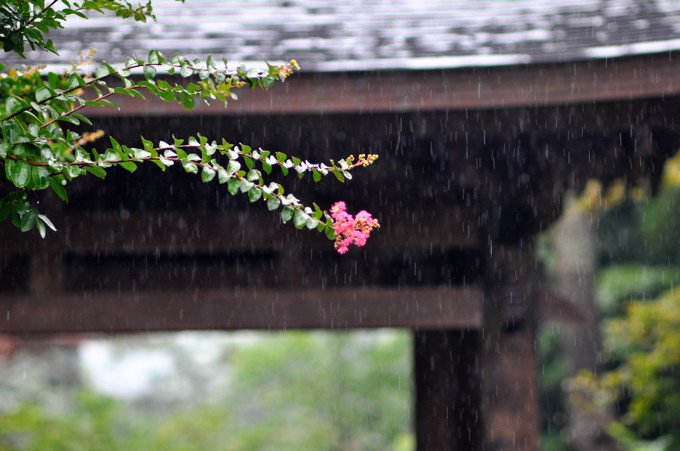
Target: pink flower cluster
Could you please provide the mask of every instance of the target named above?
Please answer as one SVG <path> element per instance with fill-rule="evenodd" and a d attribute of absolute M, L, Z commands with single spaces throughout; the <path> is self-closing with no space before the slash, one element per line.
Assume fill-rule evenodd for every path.
<path fill-rule="evenodd" d="M 370 213 L 363 210 L 358 213 L 355 217 L 346 212 L 346 202 L 338 201 L 331 207 L 330 212 L 333 222 L 335 241 L 334 246 L 338 253 L 343 254 L 347 252 L 349 245 L 354 244 L 360 247 L 365 245 L 372 229 L 380 226 L 378 220 L 373 218 Z"/>

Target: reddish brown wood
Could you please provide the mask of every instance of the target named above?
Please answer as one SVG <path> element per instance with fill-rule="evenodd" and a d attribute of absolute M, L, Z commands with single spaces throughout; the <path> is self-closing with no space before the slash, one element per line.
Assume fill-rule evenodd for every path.
<path fill-rule="evenodd" d="M 481 408 L 484 427 L 484 450 L 495 451 L 537 451 L 539 444 L 539 422 L 537 392 L 537 374 L 536 341 L 537 313 L 534 283 L 536 275 L 536 263 L 530 246 L 496 246 L 489 250 L 490 257 L 485 290 L 484 315 L 482 328 L 484 337 L 480 363 L 482 394 Z"/>
<path fill-rule="evenodd" d="M 125 332 L 214 329 L 298 329 L 321 328 L 336 329 L 390 327 L 453 328 L 477 328 L 481 323 L 481 292 L 479 288 L 406 288 L 402 289 L 375 287 L 326 289 L 262 289 L 250 287 L 226 290 L 161 291 L 151 292 L 89 292 L 76 294 L 8 295 L 0 296 L 0 333 L 112 332 Z"/>
<path fill-rule="evenodd" d="M 61 246 L 71 252 L 91 252 L 95 251 L 120 252 L 199 252 L 281 250 L 290 242 L 304 236 L 306 248 L 331 249 L 333 244 L 320 233 L 298 231 L 290 224 L 282 224 L 277 215 L 270 213 L 263 207 L 246 211 L 210 212 L 184 212 L 152 211 L 136 212 L 102 211 L 64 215 L 54 220 L 58 231 L 50 242 L 60 242 Z M 426 244 L 421 235 L 414 233 L 414 225 L 401 222 L 398 214 L 394 213 L 393 217 L 384 216 L 380 218 L 386 224 L 392 222 L 394 226 L 384 227 L 373 235 L 368 245 L 377 252 L 395 249 L 397 245 L 403 250 L 419 250 L 425 246 L 434 248 L 456 246 L 471 247 L 477 244 L 477 235 L 458 227 L 431 227 L 427 229 Z M 9 224 L 0 224 L 0 231 L 3 235 L 2 248 L 4 252 L 21 252 L 40 247 L 45 243 L 36 240 L 34 235 L 21 233 Z M 458 224 L 471 221 L 472 212 L 460 207 L 438 210 L 437 221 Z"/>
<path fill-rule="evenodd" d="M 357 113 L 400 112 L 458 109 L 501 108 L 629 99 L 674 95 L 680 92 L 680 74 L 677 70 L 676 52 L 623 58 L 592 60 L 563 63 L 522 65 L 444 70 L 305 74 L 304 70 L 268 93 L 243 89 L 238 92 L 240 100 L 230 102 L 228 109 L 216 104 L 211 105 L 197 104 L 195 112 L 202 114 L 336 113 L 347 112 Z M 151 96 L 145 101 L 122 96 L 116 99 L 125 114 L 161 115 L 186 113 L 181 104 L 168 103 Z M 92 116 L 113 114 L 109 109 L 89 108 L 87 113 Z"/>

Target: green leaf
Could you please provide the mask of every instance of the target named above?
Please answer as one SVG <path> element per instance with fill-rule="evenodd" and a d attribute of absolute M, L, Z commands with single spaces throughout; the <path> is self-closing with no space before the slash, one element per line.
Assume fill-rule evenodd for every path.
<path fill-rule="evenodd" d="M 159 90 L 155 84 L 154 80 L 146 79 L 148 80 L 143 80 L 138 82 L 138 85 L 145 88 L 150 92 L 155 95 L 159 96 L 160 95 L 160 91 Z"/>
<path fill-rule="evenodd" d="M 8 165 L 9 169 L 6 171 L 12 171 L 7 174 L 7 178 L 18 187 L 23 187 L 27 185 L 29 181 L 31 173 L 31 169 L 30 165 L 22 161 L 7 160 L 10 161 L 14 161 L 13 165 Z"/>
<path fill-rule="evenodd" d="M 183 65 L 180 69 L 180 75 L 185 78 L 192 76 L 194 72 L 193 71 L 191 68 L 185 65 Z"/>
<path fill-rule="evenodd" d="M 293 221 L 296 228 L 300 228 L 304 227 L 307 221 L 310 217 L 302 210 L 297 210 L 294 215 Z"/>
<path fill-rule="evenodd" d="M 245 180 L 241 180 L 240 190 L 244 193 L 248 192 L 255 186 L 252 182 Z"/>
<path fill-rule="evenodd" d="M 142 93 L 135 89 L 130 89 L 129 92 L 134 96 L 143 100 L 145 99 L 145 97 Z"/>
<path fill-rule="evenodd" d="M 265 77 L 261 79 L 261 84 L 263 88 L 267 90 L 272 88 L 275 82 L 274 78 L 270 77 Z"/>
<path fill-rule="evenodd" d="M 85 85 L 86 83 L 83 78 L 79 75 L 75 73 L 72 73 L 69 78 L 67 85 L 67 89 L 72 89 L 80 87 Z"/>
<path fill-rule="evenodd" d="M 70 115 L 62 115 L 57 118 L 58 120 L 70 123 L 75 125 L 79 125 L 80 123 L 80 121 L 76 118 Z"/>
<path fill-rule="evenodd" d="M 325 230 L 324 230 L 326 237 L 332 240 L 336 239 L 335 238 L 335 231 L 333 227 L 333 224 L 331 219 L 329 219 L 325 226 Z"/>
<path fill-rule="evenodd" d="M 162 90 L 158 92 L 161 99 L 167 102 L 171 102 L 175 100 L 175 95 L 172 91 L 166 90 Z"/>
<path fill-rule="evenodd" d="M 91 174 L 101 179 L 103 179 L 106 177 L 107 173 L 104 169 L 98 166 L 94 165 L 90 166 L 85 166 L 85 170 Z"/>
<path fill-rule="evenodd" d="M 194 174 L 198 174 L 198 166 L 194 163 L 183 159 L 182 164 L 186 172 Z"/>
<path fill-rule="evenodd" d="M 235 178 L 231 178 L 228 182 L 228 190 L 231 195 L 233 195 L 237 194 L 240 188 L 241 182 L 241 180 Z"/>
<path fill-rule="evenodd" d="M 58 230 L 56 228 L 49 218 L 44 215 L 40 214 L 38 214 L 37 218 L 50 228 L 50 229 L 54 231 Z"/>
<path fill-rule="evenodd" d="M 252 158 L 244 156 L 243 159 L 248 169 L 253 169 L 254 165 Z"/>
<path fill-rule="evenodd" d="M 190 94 L 185 93 L 182 98 L 182 105 L 188 110 L 192 110 L 195 106 L 195 102 L 193 98 Z"/>
<path fill-rule="evenodd" d="M 268 210 L 272 211 L 278 209 L 281 203 L 278 197 L 274 195 L 272 195 L 268 198 L 267 202 L 267 206 Z"/>
<path fill-rule="evenodd" d="M 147 159 L 153 155 L 147 150 L 145 150 L 137 148 L 132 148 L 134 158 L 140 160 Z"/>
<path fill-rule="evenodd" d="M 319 222 L 318 220 L 312 217 L 308 217 L 307 222 L 306 220 L 305 226 L 310 230 L 312 230 L 318 226 Z"/>
<path fill-rule="evenodd" d="M 101 104 L 105 106 L 111 107 L 116 109 L 120 109 L 120 107 L 114 103 L 108 100 L 104 99 L 100 99 L 98 102 Z M 133 90 L 132 92 L 134 92 Z"/>
<path fill-rule="evenodd" d="M 85 173 L 85 171 L 81 168 L 75 165 L 66 165 L 64 169 L 64 173 L 69 177 L 72 179 L 77 177 Z"/>
<path fill-rule="evenodd" d="M 68 196 L 63 184 L 62 183 L 63 178 L 49 177 L 49 184 L 52 189 L 57 195 L 61 199 L 65 202 L 68 202 Z"/>
<path fill-rule="evenodd" d="M 47 167 L 41 166 L 33 166 L 31 170 L 31 175 L 34 185 L 39 189 L 46 189 L 49 185 L 49 177 L 50 173 Z"/>
<path fill-rule="evenodd" d="M 46 234 L 46 231 L 44 223 L 39 220 L 36 220 L 36 224 L 41 238 L 45 238 Z"/>
<path fill-rule="evenodd" d="M 222 167 L 219 167 L 217 170 L 218 178 L 218 182 L 221 184 L 227 183 L 229 181 L 230 177 L 229 173 Z"/>
<path fill-rule="evenodd" d="M 162 62 L 160 52 L 153 50 L 151 50 L 148 55 L 148 62 L 154 64 L 158 64 Z"/>
<path fill-rule="evenodd" d="M 259 187 L 255 186 L 248 191 L 248 196 L 249 200 L 251 203 L 255 202 L 260 199 L 262 195 L 262 191 Z"/>
<path fill-rule="evenodd" d="M 115 68 L 105 61 L 102 61 L 101 64 L 108 70 L 108 74 L 113 75 L 111 74 L 115 74 L 117 71 Z"/>
<path fill-rule="evenodd" d="M 92 122 L 87 117 L 82 115 L 82 114 L 72 112 L 71 115 L 73 117 L 88 125 L 92 125 Z"/>
<path fill-rule="evenodd" d="M 201 176 L 202 180 L 206 183 L 211 181 L 215 176 L 216 175 L 216 171 L 208 166 L 203 166 Z"/>
<path fill-rule="evenodd" d="M 210 144 L 206 144 L 204 145 L 206 153 L 211 156 L 214 155 L 214 154 L 217 149 L 217 145 L 215 141 L 214 141 Z"/>
<path fill-rule="evenodd" d="M 12 152 L 15 156 L 23 158 L 30 157 L 34 157 L 40 154 L 39 148 L 35 145 L 31 143 L 20 143 L 15 146 Z"/>
<path fill-rule="evenodd" d="M 256 169 L 251 169 L 248 173 L 246 177 L 247 180 L 252 182 L 257 181 L 260 179 L 260 175 L 259 171 L 255 170 Z"/>
<path fill-rule="evenodd" d="M 95 71 L 95 77 L 98 78 L 103 78 L 109 75 L 108 69 L 104 66 L 98 66 Z M 76 86 L 70 86 L 69 84 L 69 88 L 74 87 Z"/>
<path fill-rule="evenodd" d="M 240 163 L 239 162 L 234 160 L 230 160 L 228 164 L 226 169 L 229 174 L 232 174 L 238 171 L 241 167 Z"/>
<path fill-rule="evenodd" d="M 42 238 L 45 238 L 46 234 L 46 230 L 45 225 L 49 226 L 52 230 L 56 231 L 56 229 L 49 219 L 45 216 L 40 214 L 38 214 L 36 220 L 36 225 L 38 229 L 39 233 Z"/>
<path fill-rule="evenodd" d="M 333 173 L 340 182 L 344 182 L 345 180 L 345 178 L 342 173 L 338 171 L 339 172 L 334 171 Z"/>
<path fill-rule="evenodd" d="M 295 214 L 295 210 L 291 207 L 290 206 L 286 206 L 282 209 L 281 214 L 281 218 L 284 223 L 289 221 L 293 216 Z"/>
<path fill-rule="evenodd" d="M 49 98 L 53 95 L 51 91 L 45 87 L 41 87 L 43 88 L 39 88 L 36 92 L 36 100 L 37 102 L 41 102 Z"/>
<path fill-rule="evenodd" d="M 118 163 L 118 164 L 126 170 L 132 173 L 133 172 L 137 169 L 137 165 L 135 162 L 129 161 L 122 161 Z"/>
<path fill-rule="evenodd" d="M 37 214 L 37 210 L 31 209 L 25 214 L 21 217 L 20 226 L 20 231 L 25 232 L 35 228 L 36 224 Z"/>
<path fill-rule="evenodd" d="M 124 88 L 122 87 L 115 87 L 113 91 L 114 93 L 121 94 L 132 97 L 133 95 L 134 97 L 133 90 Z"/>
<path fill-rule="evenodd" d="M 5 106 L 6 112 L 8 116 L 18 112 L 27 106 L 23 101 L 14 96 L 10 96 L 7 100 Z"/>
<path fill-rule="evenodd" d="M 153 79 L 156 75 L 157 71 L 155 67 L 149 65 L 145 65 L 143 69 L 143 72 L 146 79 L 149 80 Z"/>
<path fill-rule="evenodd" d="M 321 219 L 321 216 L 322 218 L 324 212 L 321 209 L 316 203 L 313 203 L 314 211 L 311 215 L 313 217 L 317 219 Z"/>

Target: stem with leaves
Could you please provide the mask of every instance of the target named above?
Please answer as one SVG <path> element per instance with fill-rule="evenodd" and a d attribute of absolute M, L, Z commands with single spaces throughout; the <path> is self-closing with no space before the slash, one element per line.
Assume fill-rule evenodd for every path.
<path fill-rule="evenodd" d="M 117 69 L 104 61 L 91 76 L 72 71 L 66 78 L 49 74 L 46 78 L 34 77 L 37 86 L 31 96 L 9 93 L 5 103 L 5 116 L 0 119 L 0 159 L 4 165 L 4 176 L 17 190 L 0 200 L 0 220 L 9 219 L 23 231 L 38 228 L 41 235 L 45 237 L 46 226 L 54 229 L 54 225 L 27 202 L 26 190 L 52 189 L 64 202 L 68 200 L 65 185 L 76 177 L 88 173 L 104 179 L 108 167 L 119 166 L 133 173 L 141 163 L 152 162 L 162 170 L 177 163 L 188 173 L 199 174 L 203 182 L 217 181 L 226 185 L 230 194 L 244 193 L 252 203 L 262 199 L 270 211 L 279 210 L 283 222 L 291 221 L 298 228 L 316 229 L 335 240 L 332 216 L 317 205 L 306 206 L 292 194 L 285 194 L 282 184 L 265 181 L 275 166 L 285 176 L 292 170 L 301 178 L 308 174 L 317 182 L 331 173 L 341 182 L 351 178 L 350 170 L 374 163 L 378 155 L 361 155 L 327 163 L 312 163 L 278 152 L 252 148 L 246 145 L 235 146 L 223 140 L 219 143 L 199 134 L 186 140 L 174 139 L 172 143 L 162 141 L 156 144 L 143 138 L 141 147 L 127 147 L 110 136 L 111 146 L 103 151 L 85 150 L 84 145 L 99 135 L 82 136 L 67 128 L 69 124 L 92 123 L 80 111 L 86 107 L 118 107 L 111 99 L 116 94 L 144 98 L 143 90 L 169 102 L 177 102 L 192 110 L 197 99 L 208 103 L 218 101 L 226 105 L 228 100 L 236 97 L 233 89 L 245 87 L 268 89 L 277 81 L 283 81 L 298 68 L 296 61 L 283 65 L 266 64 L 266 69 L 260 70 L 241 66 L 231 71 L 225 62 L 222 70 L 210 55 L 205 62 L 198 60 L 189 61 L 178 54 L 166 59 L 159 51 L 150 51 L 147 60 L 128 58 L 123 68 Z M 160 72 L 197 80 L 184 84 L 156 78 Z M 140 72 L 144 78 L 135 80 L 134 72 Z M 118 82 L 116 87 L 109 86 L 112 80 Z"/>

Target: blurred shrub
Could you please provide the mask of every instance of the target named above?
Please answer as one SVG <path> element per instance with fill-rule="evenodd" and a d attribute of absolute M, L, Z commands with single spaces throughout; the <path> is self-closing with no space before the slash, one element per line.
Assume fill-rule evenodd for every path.
<path fill-rule="evenodd" d="M 638 264 L 626 264 L 606 267 L 597 272 L 595 300 L 603 317 L 611 317 L 623 314 L 627 303 L 633 300 L 653 300 L 669 289 L 680 284 L 680 266 L 654 266 Z"/>
<path fill-rule="evenodd" d="M 658 299 L 646 302 L 634 301 L 627 306 L 624 316 L 606 322 L 605 333 L 605 348 L 614 362 L 618 362 L 618 366 L 607 372 L 599 379 L 588 373 L 582 373 L 571 381 L 571 385 L 578 384 L 588 396 L 590 403 L 584 407 L 595 409 L 605 404 L 614 405 L 620 416 L 620 422 L 611 424 L 609 432 L 630 450 L 657 449 L 680 450 L 680 287 L 664 292 Z"/>
<path fill-rule="evenodd" d="M 0 451 L 85 451 L 162 450 L 166 451 L 337 450 L 377 450 L 408 451 L 414 447 L 410 416 L 411 402 L 411 372 L 410 337 L 406 331 L 384 333 L 313 333 L 293 332 L 277 334 L 225 349 L 223 361 L 226 365 L 214 373 L 212 377 L 225 379 L 224 388 L 208 403 L 192 405 L 159 417 L 151 405 L 148 412 L 130 412 L 130 404 L 104 396 L 87 392 L 81 393 L 73 411 L 52 413 L 37 404 L 24 404 L 0 414 Z"/>
<path fill-rule="evenodd" d="M 539 410 L 541 414 L 541 420 L 540 424 L 541 438 L 540 450 L 545 451 L 568 451 L 568 447 L 562 435 L 562 431 L 566 423 L 568 415 L 564 407 L 562 391 L 562 383 L 567 374 L 566 362 L 560 349 L 559 336 L 559 329 L 555 326 L 543 328 L 540 332 L 538 338 L 539 363 L 538 376 L 538 383 L 540 395 L 539 400 Z"/>

